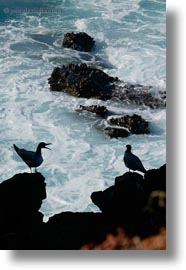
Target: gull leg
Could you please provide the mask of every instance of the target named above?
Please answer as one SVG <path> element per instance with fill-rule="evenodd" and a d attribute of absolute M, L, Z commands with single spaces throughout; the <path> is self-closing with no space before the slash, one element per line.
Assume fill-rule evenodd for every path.
<path fill-rule="evenodd" d="M 35 167 L 35 173 L 37 173 L 37 169 Z"/>
<path fill-rule="evenodd" d="M 30 169 L 30 173 L 32 173 L 31 167 L 29 167 Z"/>

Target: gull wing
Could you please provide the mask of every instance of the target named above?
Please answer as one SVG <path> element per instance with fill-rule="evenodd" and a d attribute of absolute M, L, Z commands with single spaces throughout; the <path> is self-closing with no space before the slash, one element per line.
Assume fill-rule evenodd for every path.
<path fill-rule="evenodd" d="M 29 161 L 29 162 L 35 158 L 35 152 L 31 151 L 28 151 L 24 149 L 17 149 L 17 152 L 20 157 L 26 162 Z"/>

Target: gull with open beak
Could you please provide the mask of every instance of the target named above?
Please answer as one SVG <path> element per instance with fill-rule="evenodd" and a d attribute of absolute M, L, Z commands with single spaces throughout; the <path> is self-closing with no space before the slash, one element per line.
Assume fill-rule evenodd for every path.
<path fill-rule="evenodd" d="M 21 158 L 27 165 L 30 169 L 31 173 L 32 172 L 32 168 L 35 168 L 35 173 L 36 171 L 36 167 L 38 167 L 42 164 L 43 160 L 42 153 L 41 154 L 41 149 L 44 148 L 51 150 L 51 149 L 47 147 L 47 145 L 51 145 L 51 143 L 40 142 L 37 147 L 36 151 L 30 151 L 23 149 L 18 148 L 14 143 L 13 145 L 14 149 Z"/>

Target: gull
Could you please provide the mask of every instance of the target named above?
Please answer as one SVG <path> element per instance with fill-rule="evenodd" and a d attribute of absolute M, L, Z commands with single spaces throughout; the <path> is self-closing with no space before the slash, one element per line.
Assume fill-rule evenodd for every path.
<path fill-rule="evenodd" d="M 14 144 L 13 145 L 14 148 L 17 153 L 21 158 L 27 165 L 30 168 L 31 174 L 32 172 L 31 168 L 35 167 L 35 173 L 36 171 L 36 167 L 38 167 L 42 164 L 43 160 L 42 154 L 41 153 L 41 149 L 44 148 L 51 150 L 51 149 L 45 146 L 52 144 L 50 143 L 40 142 L 37 147 L 36 151 L 30 151 L 23 149 L 21 149 Z"/>
<path fill-rule="evenodd" d="M 126 149 L 123 160 L 124 162 L 126 167 L 129 168 L 129 172 L 130 170 L 130 169 L 134 171 L 136 170 L 144 173 L 146 172 L 146 170 L 143 165 L 141 161 L 137 156 L 132 153 L 131 154 L 131 149 L 132 149 L 131 145 L 126 145 Z"/>

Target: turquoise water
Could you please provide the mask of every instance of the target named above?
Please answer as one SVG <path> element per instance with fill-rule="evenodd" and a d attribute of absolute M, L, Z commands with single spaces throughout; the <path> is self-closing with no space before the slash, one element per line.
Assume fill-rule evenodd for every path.
<path fill-rule="evenodd" d="M 134 0 L 108 0 L 76 1 L 70 0 L 28 1 L 24 0 L 6 1 L 0 0 L 0 67 L 1 71 L 0 84 L 0 182 L 20 172 L 28 171 L 26 165 L 17 157 L 12 148 L 13 142 L 19 146 L 34 150 L 40 141 L 52 142 L 52 151 L 43 150 L 44 162 L 38 170 L 46 177 L 47 189 L 47 198 L 42 205 L 42 212 L 47 216 L 63 211 L 99 211 L 91 202 L 90 197 L 91 192 L 105 188 L 114 183 L 114 178 L 126 171 L 122 159 L 125 145 L 129 143 L 133 146 L 134 153 L 139 155 L 147 169 L 159 167 L 166 161 L 166 132 L 165 128 L 166 120 L 166 110 L 151 110 L 147 108 L 131 107 L 116 101 L 104 101 L 79 99 L 60 93 L 50 93 L 47 81 L 53 68 L 61 64 L 87 62 L 87 64 L 94 64 L 109 74 L 128 82 L 152 85 L 154 94 L 159 90 L 165 90 L 166 80 L 165 56 L 166 52 L 165 13 L 165 0 L 146 1 Z M 111 110 L 121 113 L 137 113 L 150 121 L 151 135 L 133 135 L 127 138 L 117 140 L 107 138 L 97 126 L 98 119 L 85 113 L 81 114 L 76 111 L 80 104 L 86 105 L 93 104 L 105 105 Z M 84 53 L 61 48 L 63 36 L 66 31 L 84 31 L 96 39 L 96 47 L 92 53 Z"/>

